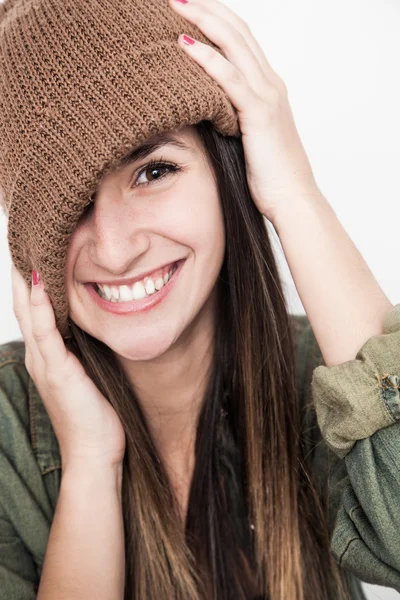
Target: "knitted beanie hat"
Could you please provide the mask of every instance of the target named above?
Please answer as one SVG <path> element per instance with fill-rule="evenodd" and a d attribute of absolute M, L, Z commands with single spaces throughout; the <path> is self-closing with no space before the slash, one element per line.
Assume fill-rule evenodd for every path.
<path fill-rule="evenodd" d="M 116 167 L 121 159 L 154 135 L 209 119 L 221 135 L 240 135 L 237 114 L 226 93 L 177 43 L 178 35 L 186 33 L 221 52 L 198 28 L 176 13 L 165 0 L 6 0 L 0 7 L 0 201 L 8 220 L 8 245 L 13 262 L 30 287 L 32 269 L 38 270 L 52 302 L 58 329 L 65 340 L 70 338 L 69 311 L 65 282 L 66 255 L 70 237 L 101 178 Z"/>

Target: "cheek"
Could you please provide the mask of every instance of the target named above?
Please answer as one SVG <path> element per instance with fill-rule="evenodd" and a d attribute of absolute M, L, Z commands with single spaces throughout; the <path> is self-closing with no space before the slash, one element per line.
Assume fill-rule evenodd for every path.
<path fill-rule="evenodd" d="M 201 186 L 196 185 L 202 189 L 186 188 L 184 193 L 175 196 L 168 209 L 164 212 L 162 220 L 165 235 L 178 242 L 195 250 L 208 250 L 210 254 L 217 254 L 219 249 L 223 249 L 225 236 L 223 216 L 218 195 L 214 187 Z"/>

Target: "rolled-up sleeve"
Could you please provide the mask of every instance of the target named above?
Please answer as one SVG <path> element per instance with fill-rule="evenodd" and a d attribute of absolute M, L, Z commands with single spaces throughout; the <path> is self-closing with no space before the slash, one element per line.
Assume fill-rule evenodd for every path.
<path fill-rule="evenodd" d="M 362 347 L 354 359 L 338 365 L 328 367 L 324 365 L 319 366 L 314 370 L 311 385 L 311 390 L 320 429 L 326 442 L 339 457 L 343 458 L 350 452 L 357 440 L 368 438 L 380 429 L 395 424 L 400 418 L 400 304 L 396 304 L 387 314 L 384 323 L 384 333 L 370 338 Z"/>
<path fill-rule="evenodd" d="M 400 447 L 400 402 L 399 395 L 400 373 L 400 304 L 391 309 L 385 318 L 383 334 L 372 337 L 362 347 L 355 359 L 342 364 L 329 367 L 321 365 L 314 370 L 311 385 L 311 391 L 319 426 L 328 446 L 341 459 L 331 473 L 329 484 L 331 497 L 336 499 L 337 512 L 331 539 L 331 552 L 340 566 L 364 581 L 390 587 L 400 592 L 400 469 L 399 465 Z"/>

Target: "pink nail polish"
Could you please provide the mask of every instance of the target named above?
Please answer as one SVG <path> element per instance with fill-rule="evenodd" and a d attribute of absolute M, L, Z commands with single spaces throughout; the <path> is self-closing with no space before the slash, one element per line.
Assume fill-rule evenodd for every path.
<path fill-rule="evenodd" d="M 175 0 L 178 2 L 185 4 L 189 1 L 187 0 Z"/>
<path fill-rule="evenodd" d="M 183 35 L 183 40 L 186 45 L 190 45 L 190 46 L 194 44 L 196 42 L 192 38 L 186 35 Z"/>
<path fill-rule="evenodd" d="M 32 279 L 33 285 L 38 285 L 40 281 L 40 277 L 39 274 L 36 270 L 32 270 Z"/>

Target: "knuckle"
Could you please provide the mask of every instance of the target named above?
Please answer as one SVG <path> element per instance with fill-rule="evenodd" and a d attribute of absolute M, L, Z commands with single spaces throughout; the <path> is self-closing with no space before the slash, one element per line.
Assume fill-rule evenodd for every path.
<path fill-rule="evenodd" d="M 240 26 L 246 34 L 252 33 L 249 25 L 246 21 L 239 17 L 239 24 Z"/>
<path fill-rule="evenodd" d="M 22 322 L 24 317 L 22 311 L 20 311 L 20 309 L 14 302 L 13 304 L 13 310 L 16 320 L 20 323 Z"/>
<path fill-rule="evenodd" d="M 227 76 L 228 79 L 231 83 L 236 84 L 241 83 L 243 80 L 242 74 L 240 72 L 237 68 L 230 64 L 227 69 L 228 69 Z"/>
<path fill-rule="evenodd" d="M 221 56 L 222 56 L 219 51 L 216 51 L 209 47 L 207 47 L 205 55 L 205 61 L 208 66 L 211 66 L 212 69 L 218 68 L 221 63 Z"/>
<path fill-rule="evenodd" d="M 283 100 L 283 94 L 282 94 L 280 89 L 275 85 L 276 86 L 272 86 L 269 92 L 269 103 L 272 108 L 274 110 L 279 108 Z"/>
<path fill-rule="evenodd" d="M 232 34 L 232 45 L 234 45 L 237 47 L 242 48 L 248 48 L 248 43 L 243 35 L 239 30 L 235 30 Z"/>
<path fill-rule="evenodd" d="M 23 318 L 22 314 L 17 311 L 14 311 L 15 317 L 16 319 L 19 324 L 23 323 Z"/>
<path fill-rule="evenodd" d="M 35 296 L 34 296 L 30 298 L 30 304 L 33 306 L 40 306 L 45 304 L 45 298 L 42 297 L 38 298 Z"/>
<path fill-rule="evenodd" d="M 50 336 L 53 331 L 53 327 L 49 328 L 45 328 L 36 326 L 34 325 L 32 328 L 32 335 L 35 341 L 39 343 L 39 344 L 44 341 Z"/>
<path fill-rule="evenodd" d="M 34 326 L 32 328 L 32 336 L 35 341 L 40 343 L 40 342 L 44 341 L 47 337 L 47 332 L 38 328 Z"/>
<path fill-rule="evenodd" d="M 237 29 L 245 34 L 251 33 L 251 31 L 250 27 L 246 21 L 241 17 L 237 14 L 236 13 L 232 15 L 232 21 Z"/>

